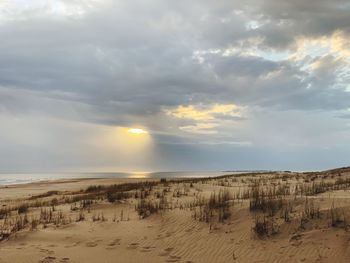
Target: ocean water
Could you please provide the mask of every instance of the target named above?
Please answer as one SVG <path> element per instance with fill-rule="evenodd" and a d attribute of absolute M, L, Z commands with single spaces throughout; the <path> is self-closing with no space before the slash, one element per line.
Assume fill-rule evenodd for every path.
<path fill-rule="evenodd" d="M 22 184 L 26 183 L 42 181 L 53 180 L 65 179 L 98 178 L 178 178 L 201 177 L 213 177 L 228 174 L 239 173 L 243 173 L 241 172 L 206 171 L 189 171 L 187 172 L 140 172 L 130 173 L 120 172 L 98 173 L 10 173 L 6 174 L 4 173 L 0 173 L 0 185 Z"/>

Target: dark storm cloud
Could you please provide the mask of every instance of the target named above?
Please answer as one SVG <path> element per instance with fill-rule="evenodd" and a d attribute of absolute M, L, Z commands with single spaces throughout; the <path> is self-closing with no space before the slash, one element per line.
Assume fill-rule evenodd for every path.
<path fill-rule="evenodd" d="M 303 72 L 298 72 L 290 62 L 278 63 L 255 57 L 238 56 L 225 58 L 214 54 L 206 61 L 214 66 L 215 74 L 204 64 L 197 64 L 191 58 L 194 51 L 200 48 L 230 46 L 249 37 L 259 36 L 265 38 L 266 45 L 271 48 L 280 45 L 284 47 L 276 37 L 291 36 L 284 43 L 291 42 L 300 34 L 306 35 L 325 34 L 338 29 L 343 29 L 345 22 L 338 21 L 347 8 L 341 9 L 341 1 L 334 6 L 325 1 L 312 5 L 298 1 L 293 3 L 277 1 L 250 1 L 244 5 L 227 2 L 215 4 L 208 2 L 188 4 L 184 2 L 166 4 L 162 2 L 140 3 L 122 1 L 99 6 L 80 18 L 74 19 L 54 19 L 47 16 L 5 23 L 0 26 L 0 33 L 2 40 L 0 46 L 0 85 L 7 87 L 43 91 L 44 96 L 87 103 L 105 112 L 117 110 L 131 112 L 127 105 L 131 102 L 143 109 L 148 107 L 150 112 L 159 111 L 160 106 L 185 104 L 189 103 L 188 98 L 201 100 L 208 95 L 214 95 L 213 99 L 231 98 L 235 103 L 242 101 L 255 104 L 265 101 L 262 106 L 272 105 L 276 103 L 283 104 L 279 101 L 274 102 L 272 98 L 285 99 L 290 105 L 289 94 L 291 89 L 297 90 L 298 101 L 303 95 L 310 96 L 306 88 L 310 82 L 304 80 Z M 253 31 L 246 30 L 246 23 L 259 14 L 260 19 L 269 19 L 268 23 Z M 332 29 L 326 29 L 322 32 L 308 25 L 328 17 L 333 18 Z M 269 81 L 255 81 L 262 75 L 277 71 L 281 72 Z M 300 26 L 300 17 L 309 16 L 306 25 Z M 276 20 L 289 19 L 290 23 L 276 25 Z M 337 90 L 340 99 L 349 99 L 347 94 Z M 327 100 L 333 94 L 323 94 L 320 99 Z M 317 100 L 310 108 L 323 106 Z M 276 95 L 276 90 L 282 90 L 285 95 Z M 135 106 L 135 114 L 144 113 Z M 234 89 L 236 77 L 238 81 L 237 90 Z M 301 107 L 299 103 L 288 107 Z M 243 13 L 234 13 L 241 8 Z M 250 89 L 261 92 L 246 92 Z M 340 102 L 340 108 L 345 106 Z"/>

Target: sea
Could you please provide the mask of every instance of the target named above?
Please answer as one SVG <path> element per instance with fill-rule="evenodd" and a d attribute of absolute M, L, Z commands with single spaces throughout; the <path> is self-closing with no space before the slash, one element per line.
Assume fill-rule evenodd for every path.
<path fill-rule="evenodd" d="M 180 172 L 175 171 L 171 172 L 124 172 L 82 173 L 0 173 L 0 185 L 4 185 L 21 184 L 44 181 L 56 180 L 65 179 L 83 179 L 106 178 L 151 178 L 149 179 L 158 178 L 186 178 L 209 177 L 214 177 L 223 175 L 228 174 L 242 173 L 251 171 L 178 171 Z"/>

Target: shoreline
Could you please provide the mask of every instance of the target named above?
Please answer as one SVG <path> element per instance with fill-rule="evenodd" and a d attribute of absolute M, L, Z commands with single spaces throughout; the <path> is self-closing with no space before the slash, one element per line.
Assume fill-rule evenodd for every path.
<path fill-rule="evenodd" d="M 272 173 L 280 171 L 256 170 L 231 170 L 224 171 L 220 170 L 216 171 L 205 171 L 196 170 L 192 171 L 175 171 L 153 172 L 85 172 L 59 173 L 61 172 L 53 173 L 0 173 L 0 188 L 4 186 L 19 185 L 33 183 L 43 182 L 57 180 L 70 180 L 105 179 L 142 179 L 146 178 L 151 179 L 160 179 L 164 178 L 168 179 L 185 178 L 197 178 L 214 177 L 234 174 L 261 173 Z M 30 178 L 25 180 L 16 178 L 9 178 L 15 176 L 23 178 Z"/>
<path fill-rule="evenodd" d="M 42 194 L 51 191 L 78 191 L 86 188 L 92 185 L 107 185 L 120 184 L 132 182 L 159 181 L 159 179 L 155 178 L 90 178 L 79 178 L 77 179 L 57 179 L 41 181 L 19 184 L 4 185 L 0 185 L 0 201 L 9 199 L 14 198 L 14 199 L 27 198 L 31 196 L 36 195 Z"/>
<path fill-rule="evenodd" d="M 147 178 L 151 179 L 172 178 L 185 178 L 200 177 L 217 176 L 229 173 L 221 171 L 172 171 L 170 172 L 129 172 L 131 173 L 123 172 L 112 172 L 104 173 L 106 172 L 74 173 L 18 173 L 7 174 L 5 173 L 0 174 L 0 187 L 3 186 L 18 185 L 32 183 L 43 182 L 55 180 L 65 180 L 96 179 L 127 179 L 131 178 L 142 179 Z"/>

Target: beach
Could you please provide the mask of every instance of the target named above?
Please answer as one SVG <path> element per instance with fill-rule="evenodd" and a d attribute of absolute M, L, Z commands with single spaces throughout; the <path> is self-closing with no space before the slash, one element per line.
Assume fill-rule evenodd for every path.
<path fill-rule="evenodd" d="M 0 262 L 195 262 L 347 262 L 350 256 L 349 245 L 348 221 L 350 208 L 350 169 L 310 173 L 299 173 L 283 172 L 236 174 L 216 177 L 167 179 L 114 178 L 100 179 L 69 179 L 4 186 L 0 187 L 1 220 Z"/>

